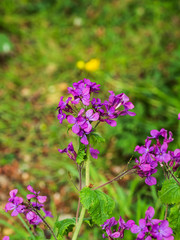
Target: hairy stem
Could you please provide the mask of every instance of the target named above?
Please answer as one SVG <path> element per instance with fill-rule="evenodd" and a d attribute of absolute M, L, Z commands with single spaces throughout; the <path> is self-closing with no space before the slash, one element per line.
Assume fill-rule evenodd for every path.
<path fill-rule="evenodd" d="M 80 215 L 79 220 L 76 225 L 76 227 L 73 235 L 72 240 L 76 240 L 78 237 L 79 232 L 83 221 L 86 209 L 83 207 L 82 207 Z M 85 164 L 86 172 L 85 178 L 86 180 L 86 186 L 89 186 L 90 180 L 90 159 L 89 144 L 87 147 L 87 159 Z"/>
<path fill-rule="evenodd" d="M 50 226 L 41 215 L 35 208 L 31 209 L 40 217 L 43 222 L 47 227 L 49 229 L 55 240 L 57 240 L 57 239 L 51 227 Z"/>
<path fill-rule="evenodd" d="M 79 168 L 79 191 L 81 191 L 82 187 L 82 178 L 81 169 L 81 165 Z M 78 200 L 78 205 L 76 215 L 76 225 L 77 223 L 79 214 L 80 206 L 80 196 Z"/>
<path fill-rule="evenodd" d="M 97 187 L 93 188 L 93 190 L 96 190 L 109 184 L 113 182 L 114 181 L 116 181 L 128 174 L 136 172 L 137 171 L 133 168 L 128 170 L 127 170 L 123 172 L 111 180 Z"/>
<path fill-rule="evenodd" d="M 166 168 L 166 169 L 168 173 L 172 176 L 177 183 L 179 186 L 180 184 L 180 183 L 177 178 L 176 178 L 172 172 L 168 167 L 167 165 Z"/>

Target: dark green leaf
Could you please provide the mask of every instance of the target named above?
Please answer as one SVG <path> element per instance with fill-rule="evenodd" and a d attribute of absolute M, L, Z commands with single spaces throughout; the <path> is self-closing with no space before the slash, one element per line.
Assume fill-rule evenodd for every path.
<path fill-rule="evenodd" d="M 69 232 L 72 232 L 73 228 L 74 227 L 76 223 L 76 219 L 74 218 L 70 218 L 72 219 L 66 219 L 59 221 L 58 220 L 55 224 L 56 228 L 58 228 L 58 240 L 64 239 L 63 238 L 64 235 L 68 235 Z"/>
<path fill-rule="evenodd" d="M 76 162 L 79 164 L 81 164 L 86 158 L 85 145 L 80 142 L 79 147 L 79 149 L 77 155 Z"/>
<path fill-rule="evenodd" d="M 170 214 L 168 218 L 168 219 L 170 226 L 173 230 L 174 232 L 175 230 L 176 234 L 180 234 L 180 204 L 176 204 L 178 205 L 174 205 L 170 210 Z"/>
<path fill-rule="evenodd" d="M 173 179 L 168 180 L 164 181 L 162 188 L 159 192 L 159 196 L 161 200 L 164 204 L 170 204 L 179 203 L 180 201 L 180 185 Z"/>
<path fill-rule="evenodd" d="M 110 218 L 110 213 L 111 215 L 113 208 L 114 210 L 114 202 L 109 196 L 104 193 L 99 191 L 100 190 L 93 190 L 89 188 L 86 187 L 81 190 L 80 195 L 81 202 L 83 205 L 88 211 L 94 222 L 99 225 L 103 224 L 106 220 L 106 219 Z"/>
<path fill-rule="evenodd" d="M 105 142 L 105 140 L 98 132 L 94 132 L 92 133 L 91 134 L 91 139 L 92 143 L 97 144 L 98 143 Z"/>

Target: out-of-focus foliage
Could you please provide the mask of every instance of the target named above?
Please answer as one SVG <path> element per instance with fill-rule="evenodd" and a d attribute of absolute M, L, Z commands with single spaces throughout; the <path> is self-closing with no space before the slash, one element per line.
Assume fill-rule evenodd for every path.
<path fill-rule="evenodd" d="M 70 141 L 79 144 L 74 135 L 69 131 L 69 139 L 67 136 L 66 127 L 59 124 L 56 115 L 56 109 L 60 96 L 68 97 L 66 88 L 82 78 L 88 78 L 102 85 L 101 98 L 108 99 L 108 90 L 112 90 L 116 93 L 125 92 L 134 104 L 136 113 L 135 117 L 126 116 L 119 119 L 116 128 L 103 125 L 99 127 L 101 134 L 107 141 L 103 143 L 96 143 L 101 155 L 92 168 L 94 182 L 99 181 L 105 181 L 106 177 L 117 174 L 122 163 L 127 163 L 133 154 L 134 148 L 137 144 L 143 144 L 150 130 L 165 128 L 173 132 L 175 140 L 171 147 L 177 147 L 180 142 L 180 125 L 178 126 L 177 115 L 180 111 L 180 49 L 179 45 L 180 37 L 180 5 L 179 1 L 157 0 L 126 0 L 122 1 L 96 0 L 92 1 L 86 0 L 68 0 L 64 1 L 52 0 L 37 0 L 33 1 L 25 0 L 8 0 L 1 1 L 0 9 L 0 125 L 1 165 L 10 164 L 15 160 L 19 163 L 18 173 L 22 176 L 24 183 L 39 184 L 46 186 L 53 192 L 60 192 L 63 199 L 59 204 L 63 208 L 63 202 L 68 202 L 71 196 L 70 206 L 63 209 L 66 213 L 76 209 L 76 198 L 71 194 L 72 190 L 63 186 L 68 182 L 76 182 L 78 175 L 74 164 L 68 159 L 58 153 L 57 148 L 65 148 Z M 118 185 L 109 190 L 111 196 L 116 196 L 118 210 L 123 208 L 127 198 L 126 194 Z M 88 62 L 96 58 L 100 63 L 96 71 L 80 70 L 77 66 L 78 61 Z M 137 197 L 136 201 L 139 218 L 145 214 L 141 210 L 146 210 L 149 200 L 143 202 L 141 197 Z M 98 240 L 98 231 L 90 229 L 90 234 L 94 234 Z M 131 217 L 133 210 L 127 209 L 126 216 Z M 155 198 L 149 193 L 150 201 L 156 203 Z M 7 43 L 11 51 L 5 54 L 1 50 L 7 50 Z M 146 192 L 151 191 L 145 187 Z M 28 177 L 29 172 L 33 177 Z M 133 203 L 133 198 L 128 202 Z M 68 185 L 74 187 L 73 183 Z M 117 199 L 120 194 L 122 198 Z"/>

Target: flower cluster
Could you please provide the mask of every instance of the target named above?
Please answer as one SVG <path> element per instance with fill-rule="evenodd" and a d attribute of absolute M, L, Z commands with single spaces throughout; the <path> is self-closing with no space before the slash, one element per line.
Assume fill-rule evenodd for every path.
<path fill-rule="evenodd" d="M 10 191 L 10 197 L 8 200 L 8 202 L 5 207 L 5 211 L 12 211 L 11 216 L 16 216 L 21 213 L 24 214 L 25 217 L 29 224 L 33 225 L 37 225 L 43 221 L 46 217 L 53 217 L 52 214 L 44 209 L 44 204 L 42 204 L 46 201 L 47 197 L 45 196 L 39 196 L 40 192 L 36 192 L 32 187 L 33 186 L 28 185 L 27 189 L 33 194 L 27 194 L 27 199 L 26 203 L 23 199 L 23 198 L 16 196 L 18 192 L 18 190 L 16 189 Z M 40 213 L 37 212 L 40 210 L 41 210 L 41 208 L 45 215 L 42 217 Z M 31 199 L 35 199 L 34 203 L 33 201 L 32 203 Z"/>
<path fill-rule="evenodd" d="M 81 60 L 76 63 L 77 68 L 81 70 L 85 70 L 89 72 L 93 72 L 99 69 L 100 64 L 100 60 L 96 58 L 94 58 L 89 61 L 85 63 L 85 62 Z"/>
<path fill-rule="evenodd" d="M 154 239 L 161 240 L 174 240 L 174 237 L 172 236 L 173 232 L 169 225 L 168 221 L 166 220 L 153 219 L 154 213 L 155 213 L 154 208 L 150 206 L 147 210 L 145 214 L 145 218 L 139 220 L 139 225 L 136 225 L 134 221 L 130 220 L 125 223 L 125 222 L 121 217 L 117 222 L 113 216 L 111 219 L 106 220 L 106 221 L 102 226 L 101 224 L 102 229 L 106 231 L 106 234 L 103 234 L 103 238 L 107 238 L 112 240 L 115 239 L 123 239 L 125 230 L 130 230 L 133 234 L 137 234 L 137 236 L 136 240 L 150 240 Z"/>
<path fill-rule="evenodd" d="M 68 123 L 72 124 L 72 131 L 80 137 L 80 142 L 86 146 L 89 144 L 88 135 L 94 131 L 97 125 L 101 122 L 105 122 L 113 127 L 117 125 L 115 119 L 120 116 L 127 115 L 127 114 L 134 117 L 135 113 L 128 111 L 134 108 L 134 105 L 130 102 L 128 97 L 123 93 L 115 95 L 113 91 L 109 91 L 110 94 L 109 99 L 103 102 L 98 98 L 92 98 L 92 95 L 99 93 L 100 89 L 100 85 L 90 81 L 89 79 L 84 79 L 77 82 L 73 83 L 73 87 L 68 87 L 68 93 L 72 95 L 72 97 L 68 97 L 67 100 L 63 101 L 63 97 L 61 97 L 58 107 L 58 118 L 60 123 L 62 124 L 64 119 L 67 119 Z M 66 152 L 71 159 L 75 160 L 76 155 L 71 145 L 70 147 L 63 150 L 58 150 L 61 152 Z M 120 110 L 121 105 L 123 108 Z"/>
<path fill-rule="evenodd" d="M 135 151 L 142 155 L 138 158 L 140 159 L 135 159 L 136 164 L 133 168 L 137 169 L 137 173 L 141 178 L 145 177 L 145 183 L 149 185 L 155 185 L 157 181 L 156 182 L 156 178 L 151 175 L 155 173 L 156 173 L 158 164 L 162 167 L 165 165 L 167 167 L 172 167 L 173 171 L 176 171 L 177 169 L 180 165 L 180 149 L 176 149 L 175 151 L 168 151 L 168 144 L 174 140 L 172 137 L 172 133 L 170 130 L 168 135 L 168 130 L 162 129 L 160 131 L 156 130 L 152 130 L 149 135 L 152 135 L 145 140 L 145 145 L 143 146 L 139 146 L 139 145 L 135 147 Z M 155 139 L 156 143 L 152 144 L 152 139 Z"/>

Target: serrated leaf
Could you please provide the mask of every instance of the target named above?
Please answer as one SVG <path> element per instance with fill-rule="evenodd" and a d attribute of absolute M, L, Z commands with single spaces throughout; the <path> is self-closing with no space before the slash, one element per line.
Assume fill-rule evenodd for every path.
<path fill-rule="evenodd" d="M 58 228 L 58 240 L 64 239 L 63 238 L 64 235 L 68 235 L 69 232 L 72 232 L 73 228 L 74 227 L 76 223 L 76 219 L 74 218 L 69 218 L 71 219 L 66 219 L 59 221 L 58 220 L 55 224 L 56 228 Z"/>
<path fill-rule="evenodd" d="M 99 225 L 103 224 L 106 220 L 106 219 L 110 218 L 110 214 L 111 214 L 114 208 L 114 202 L 109 196 L 102 192 L 98 190 L 93 190 L 89 188 L 86 187 L 82 189 L 80 193 L 80 197 L 82 205 L 87 209 L 94 222 Z"/>
<path fill-rule="evenodd" d="M 85 161 L 86 157 L 85 147 L 86 149 L 85 145 L 80 142 L 79 147 L 79 149 L 77 155 L 76 161 L 79 165 L 80 164 L 84 161 Z"/>
<path fill-rule="evenodd" d="M 170 226 L 176 233 L 177 235 L 177 233 L 180 234 L 180 204 L 178 204 L 174 206 L 170 209 L 170 214 L 168 218 L 168 219 Z"/>
<path fill-rule="evenodd" d="M 91 135 L 91 141 L 95 144 L 105 142 L 105 139 L 97 132 L 92 132 Z"/>
<path fill-rule="evenodd" d="M 159 196 L 161 200 L 164 204 L 172 204 L 179 203 L 180 201 L 180 185 L 173 179 L 168 180 L 164 181 L 163 186 L 162 184 L 162 188 L 159 192 Z"/>

